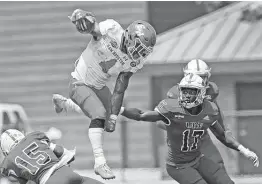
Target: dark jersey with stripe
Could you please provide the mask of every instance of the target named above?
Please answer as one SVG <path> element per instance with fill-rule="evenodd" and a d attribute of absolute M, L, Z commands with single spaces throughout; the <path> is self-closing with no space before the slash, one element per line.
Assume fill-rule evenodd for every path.
<path fill-rule="evenodd" d="M 11 151 L 5 158 L 1 164 L 1 173 L 7 176 L 12 176 L 26 180 L 31 180 L 39 184 L 39 180 L 44 173 L 55 164 L 59 162 L 59 160 L 52 150 L 50 149 L 49 144 L 49 140 L 44 133 L 40 132 L 34 132 L 29 134 L 13 149 Z"/>
<path fill-rule="evenodd" d="M 210 126 L 217 120 L 218 110 L 216 104 L 207 100 L 204 101 L 202 111 L 197 115 L 192 115 L 186 111 L 183 107 L 180 106 L 177 99 L 166 99 L 161 101 L 155 109 L 157 111 L 168 120 L 169 123 L 166 124 L 167 136 L 168 154 L 167 163 L 171 165 L 188 163 L 198 158 L 201 154 L 200 149 L 202 141 L 202 137 Z"/>

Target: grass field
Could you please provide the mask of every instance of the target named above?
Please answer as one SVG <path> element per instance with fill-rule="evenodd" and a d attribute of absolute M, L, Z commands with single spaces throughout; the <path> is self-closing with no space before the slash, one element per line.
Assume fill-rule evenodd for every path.
<path fill-rule="evenodd" d="M 114 171 L 116 175 L 116 179 L 107 181 L 103 180 L 98 176 L 95 175 L 92 170 L 81 170 L 75 171 L 82 175 L 86 176 L 102 181 L 107 184 L 179 184 L 173 180 L 161 180 L 161 173 L 159 169 L 147 169 L 141 168 L 139 169 L 127 169 L 123 170 L 115 169 Z M 262 176 L 261 176 L 255 175 L 257 176 L 234 176 L 230 177 L 235 181 L 235 184 L 262 184 Z"/>

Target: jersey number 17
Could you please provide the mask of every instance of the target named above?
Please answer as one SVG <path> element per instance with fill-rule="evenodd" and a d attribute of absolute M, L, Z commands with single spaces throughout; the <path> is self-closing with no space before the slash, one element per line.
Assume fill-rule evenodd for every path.
<path fill-rule="evenodd" d="M 204 132 L 204 130 L 193 130 L 191 134 L 191 129 L 186 129 L 183 133 L 183 138 L 182 142 L 181 151 L 185 152 L 192 151 L 196 150 L 198 145 L 199 139 L 203 136 Z M 194 141 L 193 142 L 191 146 L 189 146 L 189 140 L 190 136 L 192 137 Z"/>

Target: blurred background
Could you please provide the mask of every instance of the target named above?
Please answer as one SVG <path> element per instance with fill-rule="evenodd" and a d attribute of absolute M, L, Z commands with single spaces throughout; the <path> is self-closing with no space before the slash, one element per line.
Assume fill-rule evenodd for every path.
<path fill-rule="evenodd" d="M 262 88 L 262 3 L 258 2 L 188 1 L 146 1 L 112 1 L 50 2 L 40 1 L 16 2 L 0 1 L 0 8 L 0 83 L 1 87 L 0 94 L 0 125 L 1 131 L 11 127 L 27 131 L 28 129 L 46 131 L 52 126 L 62 131 L 62 138 L 58 142 L 70 149 L 77 147 L 77 157 L 72 167 L 83 174 L 90 174 L 95 178 L 99 178 L 93 174 L 93 157 L 88 135 L 89 119 L 84 116 L 72 113 L 57 115 L 54 110 L 51 100 L 53 93 L 58 93 L 68 97 L 68 85 L 70 73 L 73 69 L 74 62 L 85 48 L 90 40 L 90 36 L 78 33 L 67 17 L 76 9 L 80 8 L 94 13 L 99 22 L 109 18 L 115 19 L 125 28 L 133 21 L 139 19 L 149 21 L 156 29 L 158 36 L 157 45 L 146 66 L 138 73 L 132 77 L 125 98 L 125 106 L 151 110 L 160 100 L 166 96 L 168 89 L 179 82 L 182 76 L 182 69 L 189 60 L 196 58 L 202 59 L 208 63 L 212 69 L 211 80 L 217 84 L 220 90 L 218 102 L 225 115 L 225 120 L 229 125 L 237 139 L 243 144 L 262 155 L 262 147 L 260 143 L 262 127 L 262 100 L 261 96 Z M 146 179 L 168 179 L 164 166 L 165 149 L 164 132 L 156 128 L 154 124 L 146 122 L 136 122 L 120 118 L 115 133 L 105 133 L 104 144 L 105 154 L 111 167 L 119 169 L 117 181 L 126 182 L 135 178 L 139 181 Z M 236 152 L 230 150 L 214 139 L 224 159 L 227 170 L 235 179 L 238 183 L 252 183 L 249 175 L 262 174 L 262 167 L 256 168 Z M 114 77 L 108 84 L 112 88 L 115 81 Z M 254 182 L 262 180 L 252 176 Z"/>

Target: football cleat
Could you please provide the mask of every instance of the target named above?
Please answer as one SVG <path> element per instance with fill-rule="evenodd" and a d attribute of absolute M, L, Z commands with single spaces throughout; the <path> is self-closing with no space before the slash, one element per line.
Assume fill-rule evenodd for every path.
<path fill-rule="evenodd" d="M 67 98 L 66 98 L 61 95 L 57 94 L 53 94 L 52 101 L 54 105 L 54 110 L 55 108 L 56 113 L 60 113 L 64 111 L 66 111 L 65 104 L 65 103 L 67 100 Z"/>
<path fill-rule="evenodd" d="M 100 175 L 103 179 L 107 180 L 116 178 L 115 177 L 115 176 L 114 174 L 108 165 L 106 163 L 101 165 L 100 165 L 93 170 L 95 170 L 95 174 L 98 175 Z"/>

